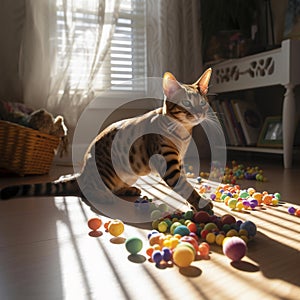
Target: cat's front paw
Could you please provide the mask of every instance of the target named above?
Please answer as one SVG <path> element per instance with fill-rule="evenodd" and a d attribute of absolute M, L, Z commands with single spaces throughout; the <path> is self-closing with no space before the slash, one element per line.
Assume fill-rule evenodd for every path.
<path fill-rule="evenodd" d="M 213 204 L 211 200 L 199 197 L 201 198 L 196 201 L 191 202 L 187 201 L 186 203 L 189 207 L 192 210 L 196 212 L 199 211 L 204 211 L 211 212 L 213 208 Z"/>

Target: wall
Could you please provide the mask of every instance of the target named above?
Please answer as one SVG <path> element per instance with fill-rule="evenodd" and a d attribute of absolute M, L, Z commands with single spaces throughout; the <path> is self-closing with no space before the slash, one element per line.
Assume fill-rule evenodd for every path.
<path fill-rule="evenodd" d="M 25 14 L 25 0 L 1 0 L 0 19 L 0 38 L 1 42 L 0 53 L 0 99 L 3 99 L 11 101 L 20 101 L 22 98 L 22 88 L 21 81 L 19 77 L 19 55 L 21 43 L 23 25 Z"/>

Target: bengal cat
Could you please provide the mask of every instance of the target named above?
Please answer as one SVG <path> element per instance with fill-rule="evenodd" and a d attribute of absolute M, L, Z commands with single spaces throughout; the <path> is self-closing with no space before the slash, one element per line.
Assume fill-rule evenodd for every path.
<path fill-rule="evenodd" d="M 171 188 L 186 199 L 189 206 L 195 211 L 211 209 L 212 205 L 210 201 L 202 199 L 197 191 L 193 188 L 184 175 L 183 160 L 190 142 L 193 128 L 208 118 L 208 111 L 209 105 L 206 97 L 212 70 L 208 68 L 194 84 L 180 84 L 170 72 L 164 73 L 163 84 L 164 97 L 163 106 L 140 116 L 120 121 L 112 124 L 98 134 L 87 150 L 82 171 L 80 175 L 49 183 L 15 186 L 8 187 L 1 190 L 1 199 L 7 199 L 18 196 L 49 195 L 73 195 L 88 198 L 102 188 L 107 188 L 116 195 L 129 195 L 138 196 L 142 192 L 133 185 L 139 177 L 149 174 L 154 169 Z M 104 185 L 100 188 L 99 180 L 95 180 L 99 175 Z"/>

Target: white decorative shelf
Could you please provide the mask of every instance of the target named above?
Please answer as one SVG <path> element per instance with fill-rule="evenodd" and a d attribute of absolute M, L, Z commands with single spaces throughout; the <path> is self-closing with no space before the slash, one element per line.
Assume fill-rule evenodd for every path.
<path fill-rule="evenodd" d="M 283 149 L 281 148 L 272 148 L 256 147 L 252 147 L 234 146 L 227 146 L 228 151 L 229 150 L 242 151 L 246 152 L 250 151 L 251 152 L 268 153 L 279 154 L 283 154 Z"/>
<path fill-rule="evenodd" d="M 296 127 L 296 108 L 294 94 L 294 87 L 300 83 L 300 40 L 284 40 L 280 48 L 237 59 L 226 60 L 213 66 L 213 71 L 210 90 L 211 93 L 222 93 L 269 86 L 276 85 L 281 85 L 285 87 L 286 91 L 284 95 L 282 113 L 283 135 L 283 149 L 264 148 L 260 151 L 255 147 L 237 147 L 245 151 L 266 152 L 283 154 L 284 162 L 284 167 L 288 168 L 292 166 L 293 146 Z"/>

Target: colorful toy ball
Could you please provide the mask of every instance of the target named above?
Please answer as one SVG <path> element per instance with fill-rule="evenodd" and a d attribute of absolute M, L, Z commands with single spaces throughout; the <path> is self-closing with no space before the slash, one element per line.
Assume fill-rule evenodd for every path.
<path fill-rule="evenodd" d="M 296 210 L 297 209 L 292 206 L 291 205 L 288 209 L 288 213 L 292 215 L 294 215 L 296 211 Z"/>
<path fill-rule="evenodd" d="M 240 225 L 240 229 L 243 229 L 247 231 L 248 232 L 248 236 L 251 238 L 255 236 L 257 231 L 256 225 L 251 221 L 247 220 L 249 221 L 246 221 Z"/>
<path fill-rule="evenodd" d="M 174 263 L 179 267 L 183 267 L 182 268 L 190 266 L 190 264 L 194 261 L 195 257 L 195 252 L 191 248 L 187 246 L 183 246 L 179 247 L 177 246 L 174 251 L 173 255 L 173 259 Z"/>
<path fill-rule="evenodd" d="M 180 225 L 176 227 L 174 231 L 174 235 L 177 234 L 181 235 L 182 236 L 188 236 L 190 233 L 190 231 L 187 226 L 183 225 Z"/>
<path fill-rule="evenodd" d="M 247 251 L 247 246 L 244 240 L 239 237 L 231 237 L 229 238 L 225 238 L 223 244 L 223 253 L 230 259 L 234 262 L 237 262 L 241 260 L 245 255 Z"/>
<path fill-rule="evenodd" d="M 162 251 L 158 250 L 154 250 L 156 251 L 153 251 L 151 258 L 153 259 L 151 260 L 157 264 L 161 264 L 160 263 L 163 259 L 163 255 Z"/>
<path fill-rule="evenodd" d="M 125 243 L 125 246 L 127 250 L 130 254 L 136 254 L 142 250 L 143 244 L 142 240 L 136 237 L 132 237 L 132 238 L 127 239 Z"/>
<path fill-rule="evenodd" d="M 96 217 L 94 218 L 92 218 L 88 220 L 88 226 L 91 230 L 95 231 L 99 229 L 101 227 L 102 223 L 101 219 L 100 219 Z"/>
<path fill-rule="evenodd" d="M 203 242 L 199 244 L 198 250 L 199 252 L 202 257 L 207 257 L 209 255 L 210 247 L 208 243 L 204 242 Z"/>
<path fill-rule="evenodd" d="M 124 232 L 124 224 L 121 220 L 115 219 L 110 222 L 108 226 L 108 232 L 112 235 L 116 237 L 120 235 Z"/>
<path fill-rule="evenodd" d="M 172 252 L 169 248 L 165 247 L 162 249 L 163 256 L 163 260 L 167 262 L 171 260 L 172 258 Z"/>

